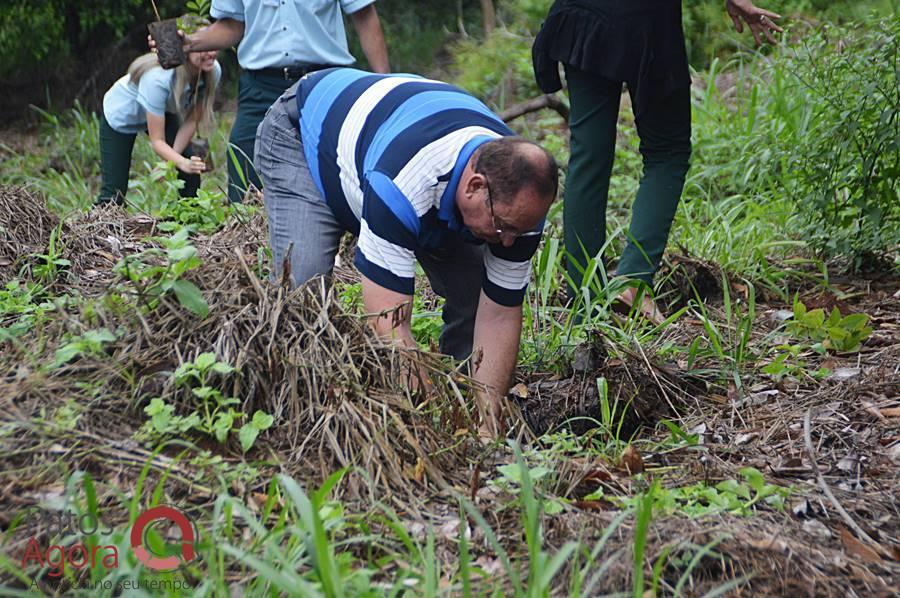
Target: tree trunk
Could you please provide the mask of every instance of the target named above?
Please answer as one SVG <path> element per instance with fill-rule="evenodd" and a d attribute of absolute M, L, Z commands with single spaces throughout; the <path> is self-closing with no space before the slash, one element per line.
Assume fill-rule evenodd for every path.
<path fill-rule="evenodd" d="M 486 37 L 488 37 L 496 27 L 496 15 L 493 0 L 481 0 L 481 4 L 483 15 L 484 32 Z"/>

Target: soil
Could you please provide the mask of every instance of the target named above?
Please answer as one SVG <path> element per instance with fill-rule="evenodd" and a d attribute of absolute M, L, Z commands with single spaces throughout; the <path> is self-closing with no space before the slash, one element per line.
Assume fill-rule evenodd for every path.
<path fill-rule="evenodd" d="M 214 166 L 212 156 L 209 151 L 209 139 L 197 137 L 191 143 L 191 156 L 197 156 L 204 160 L 206 168 L 205 168 L 204 172 L 209 172 L 213 170 Z"/>
<path fill-rule="evenodd" d="M 162 20 L 148 24 L 150 34 L 156 43 L 157 54 L 160 65 L 165 69 L 170 69 L 185 63 L 186 58 L 183 48 L 183 40 L 178 34 L 178 27 L 177 20 L 173 19 Z"/>

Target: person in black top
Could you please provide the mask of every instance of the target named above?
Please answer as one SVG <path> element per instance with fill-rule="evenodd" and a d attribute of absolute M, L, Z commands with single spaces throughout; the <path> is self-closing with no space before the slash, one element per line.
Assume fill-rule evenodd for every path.
<path fill-rule="evenodd" d="M 688 169 L 691 152 L 690 79 L 682 25 L 680 0 L 555 0 L 532 47 L 536 81 L 543 91 L 549 94 L 563 88 L 557 64 L 563 63 L 571 105 L 569 123 L 571 135 L 570 158 L 564 202 L 564 229 L 568 274 L 575 285 L 587 285 L 583 272 L 587 261 L 600 253 L 606 238 L 606 204 L 615 149 L 616 127 L 623 81 L 631 97 L 643 161 L 643 173 L 633 208 L 627 243 L 615 274 L 651 284 L 662 257 Z M 745 21 L 758 44 L 764 36 L 774 44 L 773 32 L 783 31 L 774 21 L 781 16 L 754 6 L 750 0 L 726 0 L 726 9 L 739 33 Z M 661 319 L 650 297 L 645 297 L 641 312 L 655 322 Z M 628 307 L 635 301 L 637 290 L 629 287 L 619 298 Z M 569 288 L 570 298 L 576 289 Z"/>

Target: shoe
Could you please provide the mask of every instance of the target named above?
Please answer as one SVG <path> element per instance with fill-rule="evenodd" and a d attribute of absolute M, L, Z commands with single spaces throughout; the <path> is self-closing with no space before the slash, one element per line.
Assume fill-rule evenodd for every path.
<path fill-rule="evenodd" d="M 641 293 L 641 304 L 638 312 L 646 319 L 656 326 L 660 325 L 666 320 L 653 300 L 647 292 Z M 623 315 L 629 315 L 634 310 L 634 302 L 638 293 L 638 289 L 634 287 L 629 287 L 624 290 L 614 301 L 611 307 L 614 311 Z"/>

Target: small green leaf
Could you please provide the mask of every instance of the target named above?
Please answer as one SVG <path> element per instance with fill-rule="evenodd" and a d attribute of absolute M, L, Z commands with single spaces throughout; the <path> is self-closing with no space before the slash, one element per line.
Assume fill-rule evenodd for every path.
<path fill-rule="evenodd" d="M 181 305 L 195 314 L 203 318 L 207 317 L 209 308 L 207 303 L 198 287 L 192 283 L 186 280 L 177 280 L 171 285 Z"/>
<path fill-rule="evenodd" d="M 216 357 L 215 353 L 211 352 L 205 352 L 198 355 L 194 362 L 195 367 L 202 372 L 204 372 L 210 368 L 216 361 Z"/>
<path fill-rule="evenodd" d="M 258 409 L 254 414 L 251 423 L 259 431 L 265 430 L 271 427 L 274 421 L 274 417 Z"/>
<path fill-rule="evenodd" d="M 206 400 L 214 396 L 220 392 L 218 390 L 211 387 L 206 386 L 203 386 L 192 389 L 192 394 L 197 397 L 203 400 Z"/>
<path fill-rule="evenodd" d="M 231 430 L 234 418 L 234 413 L 230 411 L 228 412 L 221 412 L 217 414 L 216 419 L 213 425 L 213 428 L 215 432 L 216 439 L 221 443 L 225 442 L 228 434 Z"/>
<path fill-rule="evenodd" d="M 259 430 L 253 424 L 246 424 L 239 430 L 239 438 L 241 446 L 243 452 L 247 452 L 254 444 L 259 433 Z"/>
<path fill-rule="evenodd" d="M 145 406 L 144 411 L 147 415 L 153 416 L 163 411 L 166 404 L 161 398 L 153 398 L 147 406 Z"/>
<path fill-rule="evenodd" d="M 765 485 L 765 480 L 761 472 L 755 468 L 751 467 L 746 467 L 739 470 L 739 473 L 745 478 L 752 489 L 757 492 L 761 492 Z"/>
<path fill-rule="evenodd" d="M 226 375 L 232 373 L 236 369 L 226 363 L 221 362 L 217 362 L 212 365 L 210 369 L 215 372 L 221 374 Z"/>
<path fill-rule="evenodd" d="M 86 347 L 84 342 L 80 341 L 73 341 L 57 349 L 55 356 L 54 367 L 57 367 L 70 361 L 83 352 Z"/>
<path fill-rule="evenodd" d="M 197 252 L 196 248 L 189 244 L 188 246 L 170 249 L 167 252 L 168 258 L 173 262 L 188 260 L 196 256 Z"/>

